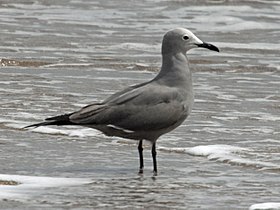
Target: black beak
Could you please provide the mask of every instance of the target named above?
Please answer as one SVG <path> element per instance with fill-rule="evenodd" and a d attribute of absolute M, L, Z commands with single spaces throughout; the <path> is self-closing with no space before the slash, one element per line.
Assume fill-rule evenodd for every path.
<path fill-rule="evenodd" d="M 219 52 L 219 49 L 215 46 L 211 44 L 204 42 L 201 44 L 197 44 L 198 47 L 207 48 L 207 49 L 212 50 L 218 52 Z"/>

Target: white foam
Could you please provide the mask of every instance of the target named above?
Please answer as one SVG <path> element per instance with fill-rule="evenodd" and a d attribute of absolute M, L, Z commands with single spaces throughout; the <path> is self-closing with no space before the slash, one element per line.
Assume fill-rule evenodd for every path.
<path fill-rule="evenodd" d="M 244 151 L 250 151 L 247 149 L 235 146 L 225 145 L 207 145 L 205 146 L 197 146 L 189 149 L 188 152 L 189 154 L 197 156 L 206 156 L 210 159 L 215 159 L 220 158 L 225 155 L 230 155 L 234 153 L 241 153 Z"/>
<path fill-rule="evenodd" d="M 73 129 L 73 127 L 69 129 L 62 128 L 60 129 L 49 127 L 38 127 L 36 128 L 31 130 L 32 132 L 48 134 L 57 135 L 64 135 L 74 137 L 78 137 L 82 138 L 87 137 L 93 137 L 102 135 L 101 132 L 99 132 L 96 130 L 89 128 L 77 129 Z"/>
<path fill-rule="evenodd" d="M 226 121 L 237 120 L 240 118 L 233 116 L 212 116 L 213 119 L 223 120 Z"/>
<path fill-rule="evenodd" d="M 0 185 L 0 198 L 3 199 L 11 198 L 16 199 L 24 199 L 39 193 L 39 190 L 43 190 L 44 188 L 55 187 L 72 186 L 86 184 L 91 182 L 91 180 L 90 179 L 82 178 L 59 178 L 51 177 L 29 176 L 14 175 L 6 174 L 0 174 L 0 180 L 9 181 L 14 181 L 20 183 L 17 185 Z"/>
<path fill-rule="evenodd" d="M 63 127 L 54 128 L 52 127 L 44 127 L 30 128 L 29 131 L 39 133 L 57 135 L 62 135 L 74 137 L 78 137 L 82 138 L 89 137 L 103 136 L 103 134 L 97 130 L 89 128 L 76 128 L 72 126 L 65 126 Z M 0 118 L 0 123 L 6 124 L 4 125 L 11 128 L 19 129 L 23 129 L 22 128 L 29 125 L 22 122 L 23 121 L 12 120 Z"/>
<path fill-rule="evenodd" d="M 220 162 L 224 162 L 229 163 L 235 165 L 240 165 L 245 166 L 252 167 L 265 170 L 268 169 L 273 169 L 280 168 L 280 165 L 275 164 L 273 163 L 255 160 L 251 160 L 244 156 L 252 155 L 253 151 L 252 151 L 248 149 L 235 146 L 225 145 L 204 145 L 202 146 L 198 146 L 190 148 L 170 148 L 160 147 L 157 149 L 164 151 L 182 153 L 184 153 L 195 156 L 201 156 L 206 157 L 210 160 L 214 160 Z"/>
<path fill-rule="evenodd" d="M 280 203 L 278 202 L 269 202 L 265 203 L 253 204 L 254 205 L 250 206 L 249 210 L 280 210 Z"/>

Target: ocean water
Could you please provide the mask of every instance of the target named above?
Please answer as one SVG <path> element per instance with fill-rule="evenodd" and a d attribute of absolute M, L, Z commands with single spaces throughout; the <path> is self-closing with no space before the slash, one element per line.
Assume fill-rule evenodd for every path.
<path fill-rule="evenodd" d="M 46 1 L 40 0 L 10 1 L 0 1 L 0 134 L 0 180 L 9 180 L 19 182 L 16 186 L 0 185 L 0 209 L 251 209 L 280 209 L 280 104 L 279 17 L 280 3 L 276 1 L 168 1 L 158 0 L 136 1 L 85 1 L 78 0 Z M 49 117 L 74 111 L 88 104 L 98 101 L 127 86 L 148 80 L 154 77 L 161 65 L 160 47 L 163 34 L 174 27 L 184 27 L 192 30 L 198 37 L 219 47 L 220 53 L 198 49 L 192 50 L 188 55 L 193 73 L 195 100 L 193 112 L 181 126 L 158 140 L 158 176 L 153 177 L 149 142 L 144 147 L 145 170 L 143 175 L 138 175 L 138 161 L 137 142 L 114 137 L 107 137 L 95 130 L 81 127 L 43 127 L 27 130 L 21 128 Z"/>

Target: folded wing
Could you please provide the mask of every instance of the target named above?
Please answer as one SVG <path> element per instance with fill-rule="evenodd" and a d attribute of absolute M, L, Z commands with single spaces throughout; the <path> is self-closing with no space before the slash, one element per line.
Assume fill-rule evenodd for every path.
<path fill-rule="evenodd" d="M 186 108 L 184 105 L 183 97 L 181 97 L 176 89 L 172 88 L 165 88 L 164 91 L 158 86 L 155 84 L 145 84 L 145 86 L 141 85 L 131 87 L 110 97 L 102 103 L 93 104 L 83 108 L 79 111 L 74 113 L 69 117 L 70 121 L 76 124 L 81 124 L 93 127 L 96 125 L 113 126 L 127 130 L 134 131 L 156 130 L 166 128 L 171 126 L 180 120 L 186 118 Z"/>

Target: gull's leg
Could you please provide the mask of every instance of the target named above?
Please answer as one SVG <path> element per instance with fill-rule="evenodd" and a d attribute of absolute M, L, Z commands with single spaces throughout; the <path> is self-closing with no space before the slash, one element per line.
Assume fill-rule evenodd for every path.
<path fill-rule="evenodd" d="M 138 146 L 139 157 L 140 163 L 139 174 L 142 174 L 143 172 L 144 165 L 143 158 L 143 153 L 142 140 L 140 140 Z"/>
<path fill-rule="evenodd" d="M 156 177 L 157 173 L 157 167 L 156 154 L 157 154 L 156 151 L 156 142 L 154 142 L 152 146 L 152 151 L 153 165 L 153 169 L 154 167 L 153 172 Z"/>

